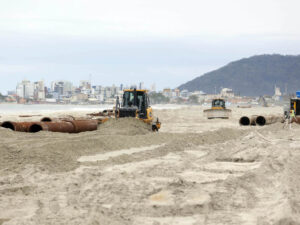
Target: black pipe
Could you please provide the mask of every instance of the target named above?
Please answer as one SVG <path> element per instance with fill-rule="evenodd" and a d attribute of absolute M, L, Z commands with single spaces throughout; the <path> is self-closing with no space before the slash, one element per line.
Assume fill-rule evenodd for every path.
<path fill-rule="evenodd" d="M 245 116 L 244 116 L 240 118 L 239 123 L 240 125 L 245 126 L 249 126 L 250 125 L 250 121 L 249 117 Z"/>
<path fill-rule="evenodd" d="M 264 116 L 258 116 L 256 119 L 256 124 L 261 125 L 259 126 L 264 126 L 266 124 L 266 120 Z"/>

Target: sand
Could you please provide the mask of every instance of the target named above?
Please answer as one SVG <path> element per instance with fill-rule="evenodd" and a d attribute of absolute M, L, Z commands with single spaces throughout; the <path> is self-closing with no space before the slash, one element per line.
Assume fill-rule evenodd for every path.
<path fill-rule="evenodd" d="M 238 121 L 241 115 L 282 113 L 282 108 L 278 107 L 245 109 L 233 108 L 232 118 L 228 119 L 207 120 L 203 115 L 201 107 L 175 107 L 165 108 L 157 107 L 154 112 L 162 122 L 162 127 L 159 133 L 153 133 L 150 128 L 140 121 L 133 119 L 112 120 L 100 126 L 99 130 L 77 134 L 67 134 L 44 132 L 32 134 L 14 132 L 0 127 L 0 224 L 6 225 L 21 224 L 87 224 L 95 225 L 140 224 L 159 225 L 180 224 L 184 225 L 201 224 L 238 224 L 281 225 L 300 224 L 300 140 L 299 136 L 300 126 L 296 124 L 290 129 L 285 124 L 279 123 L 263 127 L 240 127 Z M 76 112 L 76 116 L 82 116 L 85 112 Z M 7 120 L 7 115 L 2 115 L 1 120 Z"/>

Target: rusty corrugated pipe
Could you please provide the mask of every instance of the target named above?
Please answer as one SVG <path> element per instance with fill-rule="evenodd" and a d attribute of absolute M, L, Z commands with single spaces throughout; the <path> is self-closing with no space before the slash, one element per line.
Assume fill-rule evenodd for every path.
<path fill-rule="evenodd" d="M 82 132 L 89 131 L 97 130 L 98 126 L 98 121 L 96 120 L 64 120 L 66 121 L 52 122 L 40 122 L 34 123 L 29 127 L 28 132 L 35 133 L 35 132 L 44 131 L 58 132 L 69 133 L 78 133 Z"/>
<path fill-rule="evenodd" d="M 240 118 L 239 123 L 240 125 L 245 126 L 249 126 L 250 125 L 250 121 L 249 117 L 245 116 L 244 116 Z"/>
<path fill-rule="evenodd" d="M 59 122 L 65 120 L 72 120 L 75 118 L 71 117 L 73 118 L 56 118 L 48 117 L 44 117 L 39 121 L 42 122 Z"/>
<path fill-rule="evenodd" d="M 29 128 L 28 132 L 35 133 L 41 131 L 61 132 L 66 133 L 74 133 L 75 129 L 75 128 L 71 122 L 63 121 L 59 121 L 61 122 L 39 122 L 32 124 Z"/>
<path fill-rule="evenodd" d="M 256 124 L 262 126 L 272 124 L 278 122 L 284 122 L 284 117 L 282 116 L 268 115 L 270 116 L 257 116 L 256 120 Z"/>
<path fill-rule="evenodd" d="M 72 123 L 75 128 L 75 132 L 73 133 L 76 133 L 88 131 L 92 131 L 97 130 L 98 126 L 98 120 L 75 120 L 71 121 L 68 121 Z"/>
<path fill-rule="evenodd" d="M 33 124 L 35 123 L 33 122 L 18 122 L 6 121 L 1 124 L 1 127 L 10 129 L 15 131 L 24 132 L 28 132 L 29 127 Z"/>
<path fill-rule="evenodd" d="M 51 122 L 54 120 L 50 117 L 44 117 L 39 121 L 42 122 Z"/>

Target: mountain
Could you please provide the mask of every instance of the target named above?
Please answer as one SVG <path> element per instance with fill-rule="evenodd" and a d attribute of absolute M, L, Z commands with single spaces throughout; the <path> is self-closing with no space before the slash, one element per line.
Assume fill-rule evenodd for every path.
<path fill-rule="evenodd" d="M 215 93 L 215 89 L 218 93 L 221 88 L 231 88 L 237 94 L 245 96 L 274 95 L 274 85 L 280 87 L 282 93 L 287 89 L 288 93 L 294 93 L 300 89 L 300 55 L 295 56 L 287 55 L 279 55 L 276 54 L 272 55 L 260 55 L 247 58 L 232 62 L 225 66 L 217 70 L 207 73 L 177 87 L 181 90 L 195 91 L 200 90 L 210 94 Z"/>

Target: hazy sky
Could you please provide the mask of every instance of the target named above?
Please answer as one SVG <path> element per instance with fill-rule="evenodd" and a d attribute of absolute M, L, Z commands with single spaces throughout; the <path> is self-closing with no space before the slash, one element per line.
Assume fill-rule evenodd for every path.
<path fill-rule="evenodd" d="M 259 54 L 300 54 L 300 0 L 157 0 L 108 0 L 0 0 L 0 93 L 15 89 L 15 84 L 23 79 L 38 80 L 43 79 L 48 83 L 53 80 L 62 79 L 70 80 L 77 85 L 79 80 L 88 79 L 91 73 L 93 84 L 107 85 L 124 83 L 128 85 L 142 81 L 148 86 L 155 82 L 158 88 L 169 87 L 173 88 L 202 74 L 218 68 L 234 60 Z"/>

